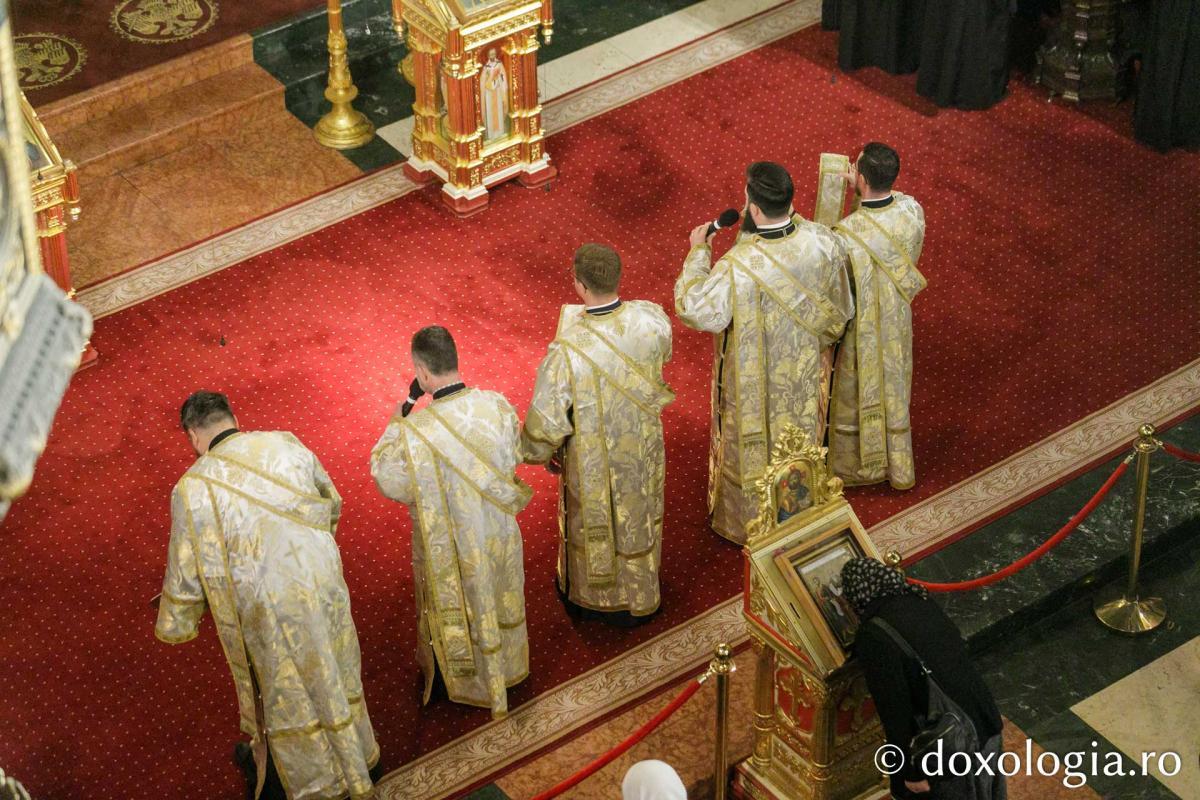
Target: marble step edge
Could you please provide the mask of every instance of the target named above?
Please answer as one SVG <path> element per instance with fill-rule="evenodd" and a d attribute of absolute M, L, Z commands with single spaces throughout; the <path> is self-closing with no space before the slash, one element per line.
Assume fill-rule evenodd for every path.
<path fill-rule="evenodd" d="M 402 55 L 393 59 L 389 56 L 396 48 L 407 54 L 407 48 L 390 33 L 386 37 L 373 32 L 369 47 L 362 47 L 361 38 L 352 38 L 347 51 L 348 66 L 354 81 L 363 76 L 373 74 L 372 70 L 378 67 L 380 59 L 387 58 L 387 67 L 398 71 Z M 328 66 L 325 56 L 308 67 L 297 70 L 298 64 L 294 62 L 285 65 L 257 54 L 255 61 L 288 88 L 319 82 L 322 86 L 327 82 Z"/>
<path fill-rule="evenodd" d="M 326 79 L 328 64 L 326 47 L 327 27 L 325 21 L 327 10 L 323 7 L 304 12 L 252 32 L 255 61 L 288 87 Z M 364 62 L 375 60 L 395 48 L 406 48 L 405 43 L 396 35 L 390 14 L 385 6 L 381 13 L 369 14 L 369 34 L 361 28 L 368 17 L 361 9 L 369 4 L 380 5 L 376 0 L 344 0 L 342 4 L 343 21 L 348 42 L 347 55 L 352 76 Z M 314 45 L 307 54 L 304 47 L 295 48 L 297 33 L 304 28 L 314 29 L 304 34 L 304 40 Z M 399 59 L 392 65 L 398 68 Z"/>
<path fill-rule="evenodd" d="M 262 118 L 283 108 L 284 87 L 256 64 L 248 63 L 234 69 L 182 87 L 170 93 L 153 98 L 85 126 L 69 130 L 57 138 L 60 152 L 93 175 L 109 175 L 166 155 L 201 137 L 227 131 Z M 145 124 L 122 124 L 131 119 L 145 120 Z M 202 101 L 206 98 L 220 98 L 217 103 Z"/>
<path fill-rule="evenodd" d="M 38 107 L 38 115 L 54 137 L 90 122 L 188 86 L 253 63 L 253 41 L 249 35 L 243 34 L 206 47 Z"/>
<path fill-rule="evenodd" d="M 1000 645 L 1012 634 L 1033 625 L 1069 604 L 1092 595 L 1102 587 L 1119 580 L 1125 580 L 1128 573 L 1128 551 L 1121 551 L 1102 561 L 1086 572 L 1078 575 L 1048 592 L 1040 593 L 1031 601 L 983 626 L 966 636 L 971 653 L 979 654 Z M 1177 550 L 1200 538 L 1200 518 L 1192 518 L 1156 534 L 1147 529 L 1142 549 L 1141 570 L 1144 571 L 1148 564 L 1162 558 L 1170 558 Z"/>

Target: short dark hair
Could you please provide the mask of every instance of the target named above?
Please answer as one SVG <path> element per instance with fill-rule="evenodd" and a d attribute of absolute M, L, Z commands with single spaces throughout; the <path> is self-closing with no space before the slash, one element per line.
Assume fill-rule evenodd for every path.
<path fill-rule="evenodd" d="M 208 391 L 197 391 L 190 395 L 183 404 L 180 411 L 180 422 L 184 430 L 196 430 L 210 426 L 223 419 L 233 420 L 233 413 L 227 397 L 220 393 Z"/>
<path fill-rule="evenodd" d="M 873 191 L 887 191 L 891 189 L 900 171 L 900 159 L 898 153 L 892 148 L 885 144 L 877 142 L 872 142 L 865 145 L 858 163 L 858 170 Z"/>
<path fill-rule="evenodd" d="M 413 337 L 411 345 L 412 357 L 419 362 L 434 375 L 444 375 L 458 370 L 458 357 L 455 343 L 449 331 L 441 326 L 433 325 L 420 329 Z"/>
<path fill-rule="evenodd" d="M 785 168 L 774 162 L 761 161 L 750 164 L 746 171 L 746 188 L 749 201 L 753 203 L 768 217 L 778 217 L 788 212 L 791 206 L 794 193 L 794 187 L 790 175 Z"/>
<path fill-rule="evenodd" d="M 593 292 L 606 293 L 616 292 L 621 274 L 621 261 L 618 253 L 606 245 L 594 243 L 585 243 L 577 249 L 574 258 L 574 273 L 577 280 Z"/>

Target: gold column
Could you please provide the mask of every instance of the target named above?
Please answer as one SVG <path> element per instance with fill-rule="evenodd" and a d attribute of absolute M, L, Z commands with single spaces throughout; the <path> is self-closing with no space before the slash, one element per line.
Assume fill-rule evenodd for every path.
<path fill-rule="evenodd" d="M 771 737 L 774 730 L 775 696 L 774 688 L 776 655 L 774 649 L 757 636 L 753 636 L 753 645 L 758 654 L 755 679 L 755 712 L 752 763 L 754 767 L 764 771 L 769 765 L 771 758 Z"/>
<path fill-rule="evenodd" d="M 329 69 L 328 80 L 325 96 L 332 104 L 332 109 L 319 121 L 314 129 L 315 138 L 322 145 L 340 150 L 357 148 L 369 142 L 374 136 L 374 126 L 364 115 L 353 108 L 352 102 L 359 92 L 353 82 L 348 64 L 347 43 L 342 20 L 341 0 L 327 0 Z"/>
<path fill-rule="evenodd" d="M 1153 425 L 1146 423 L 1139 428 L 1139 440 L 1135 443 L 1136 463 L 1135 503 L 1128 578 L 1124 588 L 1098 594 L 1094 602 L 1095 615 L 1108 627 L 1121 633 L 1138 634 L 1152 630 L 1162 623 L 1166 615 L 1163 599 L 1156 597 L 1141 598 L 1138 594 L 1138 578 L 1144 534 L 1145 513 L 1149 481 L 1150 457 L 1161 445 L 1154 437 L 1155 431 Z"/>

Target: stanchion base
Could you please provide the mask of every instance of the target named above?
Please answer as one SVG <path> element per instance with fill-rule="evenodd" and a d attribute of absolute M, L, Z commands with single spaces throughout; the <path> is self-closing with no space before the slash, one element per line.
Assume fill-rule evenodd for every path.
<path fill-rule="evenodd" d="M 320 119 L 314 129 L 314 135 L 319 144 L 331 148 L 341 150 L 355 149 L 369 143 L 375 136 L 374 126 L 362 113 L 355 110 L 347 103 L 340 105 L 335 104 L 333 109 Z"/>
<path fill-rule="evenodd" d="M 1097 595 L 1094 602 L 1094 608 L 1097 618 L 1106 626 L 1119 632 L 1135 635 L 1153 630 L 1163 622 L 1166 616 L 1166 610 L 1162 599 L 1157 597 L 1142 598 L 1136 595 L 1131 597 L 1126 595 L 1122 589 Z"/>

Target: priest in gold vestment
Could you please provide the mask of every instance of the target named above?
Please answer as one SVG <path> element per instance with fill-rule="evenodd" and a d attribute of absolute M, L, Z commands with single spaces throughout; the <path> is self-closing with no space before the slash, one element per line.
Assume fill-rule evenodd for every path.
<path fill-rule="evenodd" d="M 519 420 L 511 404 L 499 393 L 466 387 L 459 378 L 457 349 L 447 329 L 432 325 L 417 332 L 412 341 L 412 357 L 416 373 L 408 400 L 397 410 L 371 454 L 371 472 L 382 494 L 409 506 L 412 519 L 413 578 L 418 618 L 417 658 L 425 677 L 424 702 L 428 702 L 435 678 L 440 672 L 452 701 L 491 709 L 494 718 L 507 715 L 507 690 L 529 675 L 521 533 L 514 516 L 528 504 L 532 490 L 515 476 L 519 442 Z M 428 406 L 409 415 L 414 403 L 427 391 L 433 398 Z"/>
<path fill-rule="evenodd" d="M 674 289 L 677 315 L 690 328 L 715 334 L 708 504 L 714 530 L 734 542 L 745 543 L 747 526 L 759 513 L 754 483 L 764 475 L 775 438 L 787 423 L 798 426 L 818 445 L 824 437 L 833 346 L 854 312 L 843 247 L 829 229 L 791 213 L 793 182 L 784 168 L 771 162 L 756 162 L 748 167 L 743 229 L 733 247 L 712 267 L 711 236 L 704 224 L 692 231 L 690 249 Z"/>
<path fill-rule="evenodd" d="M 288 432 L 240 432 L 224 395 L 198 391 L 182 406 L 182 423 L 199 457 L 172 492 L 172 530 L 155 634 L 164 642 L 181 643 L 195 638 L 204 610 L 209 609 L 234 679 L 243 732 L 252 737 L 259 781 L 276 773 L 282 786 L 264 788 L 293 800 L 337 800 L 369 796 L 373 792 L 369 769 L 380 757 L 362 694 L 359 645 L 335 537 L 342 501 L 316 457 Z"/>
<path fill-rule="evenodd" d="M 671 358 L 671 323 L 660 305 L 646 301 L 621 301 L 617 294 L 622 264 L 617 253 L 604 245 L 586 243 L 576 252 L 574 261 L 575 289 L 585 304 L 562 306 L 556 336 L 539 368 L 533 397 L 521 435 L 522 456 L 527 463 L 554 463 L 553 470 L 561 472 L 560 537 L 557 577 L 560 591 L 570 604 L 593 611 L 608 612 L 612 621 L 632 623 L 646 619 L 660 607 L 659 578 L 663 520 L 665 464 L 661 412 L 675 397 L 662 378 L 663 364 Z"/>
<path fill-rule="evenodd" d="M 912 329 L 911 302 L 927 283 L 916 265 L 922 250 L 925 229 L 924 210 L 914 198 L 891 190 L 900 168 L 899 155 L 882 143 L 868 143 L 849 176 L 861 198 L 860 207 L 832 228 L 849 255 L 858 312 L 838 350 L 830 417 L 829 456 L 831 469 L 850 486 L 888 481 L 894 489 L 908 489 L 916 483 L 909 414 L 912 373 Z"/>

